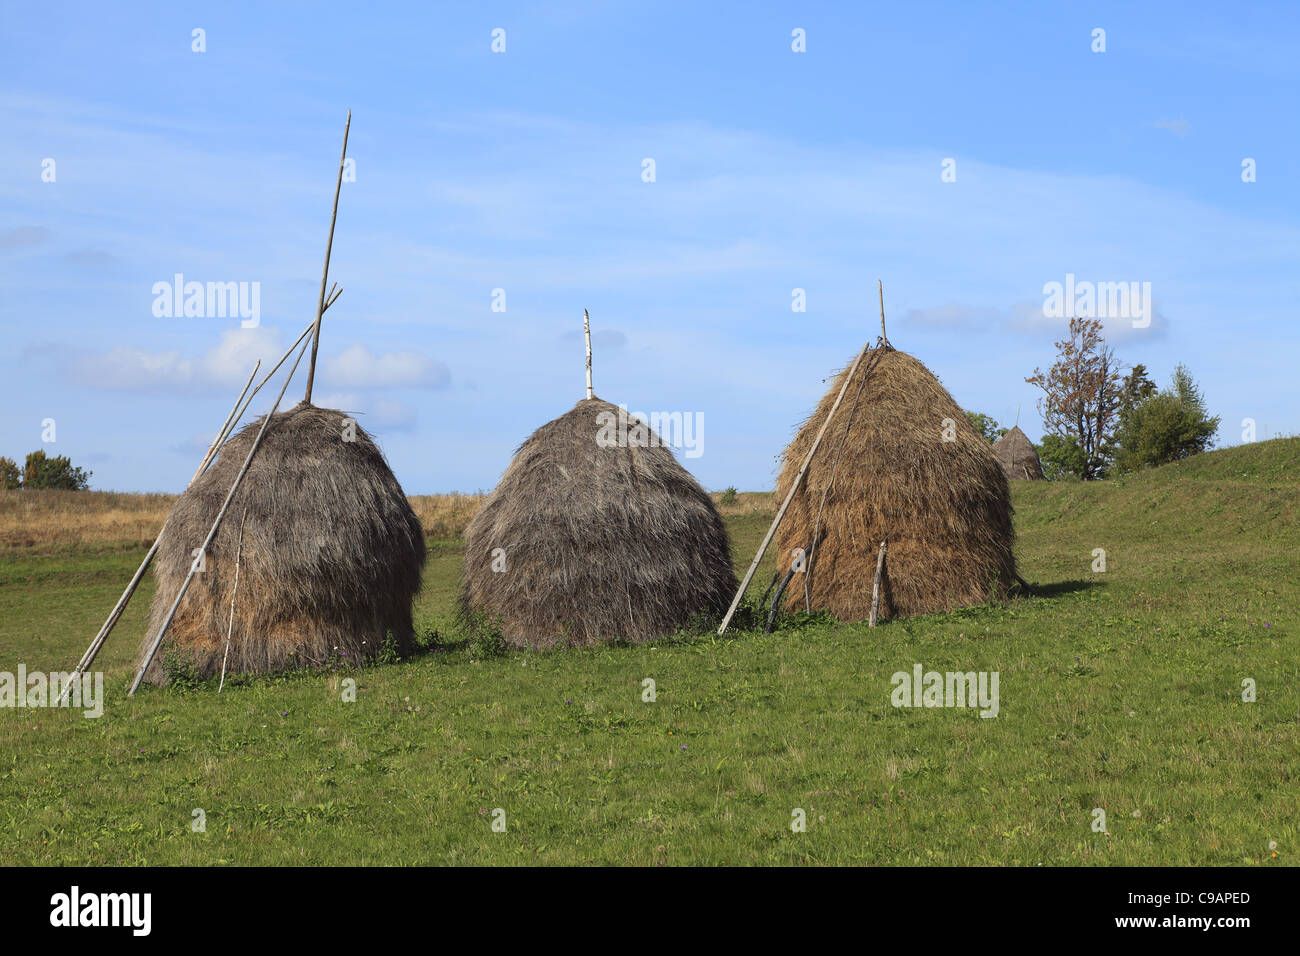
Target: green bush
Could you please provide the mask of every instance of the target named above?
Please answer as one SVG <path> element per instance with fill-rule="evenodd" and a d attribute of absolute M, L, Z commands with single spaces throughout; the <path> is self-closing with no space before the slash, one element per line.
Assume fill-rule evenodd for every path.
<path fill-rule="evenodd" d="M 1208 415 L 1200 392 L 1187 369 L 1180 364 L 1175 371 L 1171 388 L 1159 391 L 1121 411 L 1120 424 L 1116 437 L 1119 448 L 1116 458 L 1116 468 L 1121 472 L 1131 472 L 1146 466 L 1156 466 L 1184 459 L 1211 447 L 1221 419 Z"/>
<path fill-rule="evenodd" d="M 47 489 L 86 490 L 92 473 L 73 467 L 68 456 L 48 457 L 43 449 L 27 454 L 21 486 L 26 489 Z"/>
<path fill-rule="evenodd" d="M 1082 480 L 1086 465 L 1086 454 L 1074 438 L 1050 434 L 1044 436 L 1037 450 L 1043 467 L 1045 477 L 1049 480 Z"/>

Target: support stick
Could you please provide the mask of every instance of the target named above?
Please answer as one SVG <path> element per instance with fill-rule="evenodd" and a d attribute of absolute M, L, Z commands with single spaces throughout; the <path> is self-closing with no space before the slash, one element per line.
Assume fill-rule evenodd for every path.
<path fill-rule="evenodd" d="M 345 125 L 345 130 L 328 237 L 312 342 L 311 358 L 304 401 L 310 404 L 312 395 L 321 321 L 325 308 L 326 287 L 339 200 L 346 156 L 348 135 L 350 127 L 350 108 Z"/>
<path fill-rule="evenodd" d="M 869 343 L 864 346 L 845 377 L 839 393 L 802 464 L 785 499 L 761 543 L 759 548 L 717 632 L 720 637 L 724 634 L 742 599 L 746 590 L 801 482 L 840 403 L 862 360 L 869 349 Z"/>
<path fill-rule="evenodd" d="M 241 521 L 240 531 L 237 548 L 234 584 L 232 590 L 232 595 L 227 638 L 224 651 L 218 693 L 223 691 L 228 658 L 233 630 L 233 619 L 239 580 L 240 564 L 242 556 L 242 542 L 247 512 L 247 507 L 245 507 Z"/>
<path fill-rule="evenodd" d="M 163 527 L 131 580 L 98 633 L 82 656 L 72 676 L 73 682 L 90 667 L 122 614 L 159 549 L 162 534 L 166 526 L 165 522 Z M 259 359 L 221 428 L 217 434 L 187 486 L 191 485 L 207 468 L 231 426 L 261 364 Z M 69 681 L 59 699 L 60 704 L 72 687 Z"/>
<path fill-rule="evenodd" d="M 879 551 L 873 587 L 872 603 L 869 620 L 869 627 L 873 628 L 876 626 L 879 601 L 881 580 L 883 565 L 886 553 L 887 540 L 882 540 Z"/>
<path fill-rule="evenodd" d="M 239 487 L 292 378 L 306 350 L 305 343 L 282 387 L 275 403 L 266 416 L 240 470 L 233 483 L 207 537 L 200 548 L 200 555 L 205 554 L 215 536 L 228 507 Z M 140 685 L 192 580 L 197 568 L 197 560 L 192 565 L 165 619 L 153 641 L 128 694 L 132 697 Z"/>
<path fill-rule="evenodd" d="M 589 317 L 588 311 L 584 308 L 584 331 L 586 346 L 586 399 L 593 399 L 592 370 L 592 356 Z"/>

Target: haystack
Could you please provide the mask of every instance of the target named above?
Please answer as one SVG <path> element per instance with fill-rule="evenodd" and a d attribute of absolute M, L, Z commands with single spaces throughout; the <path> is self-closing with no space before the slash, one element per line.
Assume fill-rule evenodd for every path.
<path fill-rule="evenodd" d="M 400 653 L 413 646 L 412 599 L 419 588 L 426 551 L 422 530 L 403 492 L 372 438 L 343 413 L 302 402 L 289 411 L 275 414 L 205 558 L 202 572 L 196 574 L 144 679 L 164 684 L 174 662 L 205 678 L 221 671 L 238 565 L 238 580 L 227 668 L 230 672 L 261 673 L 324 663 L 327 659 L 361 663 L 376 656 L 389 638 Z M 243 428 L 224 445 L 212 466 L 193 482 L 172 508 L 161 539 L 155 569 L 157 584 L 145 646 L 158 631 L 194 560 L 192 552 L 204 541 L 261 426 L 261 419 Z"/>
<path fill-rule="evenodd" d="M 809 549 L 816 528 L 820 540 L 805 574 L 795 574 L 784 602 L 789 610 L 805 608 L 805 585 L 812 609 L 824 609 L 846 621 L 869 617 L 879 545 L 888 540 L 879 604 L 881 618 L 947 610 L 1005 596 L 1015 577 L 1011 510 L 1007 480 L 987 441 L 973 429 L 959 405 L 920 361 L 885 344 L 866 352 L 788 510 L 776 540 L 781 570 L 790 566 L 794 549 Z M 787 494 L 842 385 L 847 369 L 838 375 L 827 394 L 785 451 L 777 489 L 778 500 Z"/>
<path fill-rule="evenodd" d="M 1009 480 L 1042 480 L 1044 475 L 1041 463 L 1032 443 L 1021 429 L 1015 426 L 1002 435 L 993 446 L 993 450 L 1006 475 Z"/>
<path fill-rule="evenodd" d="M 709 496 L 646 425 L 642 433 L 629 418 L 626 442 L 597 441 L 606 427 L 620 415 L 619 407 L 589 396 L 568 412 L 538 429 L 521 445 L 502 478 L 466 530 L 462 607 L 497 628 L 506 642 L 521 647 L 594 644 L 615 640 L 641 642 L 672 633 L 698 612 L 715 613 L 725 609 L 735 582 L 724 525 Z"/>

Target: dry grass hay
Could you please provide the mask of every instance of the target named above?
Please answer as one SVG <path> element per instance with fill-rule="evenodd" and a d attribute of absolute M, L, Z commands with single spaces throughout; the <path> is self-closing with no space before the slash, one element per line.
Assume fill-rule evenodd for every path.
<path fill-rule="evenodd" d="M 1021 429 L 1013 426 L 994 443 L 993 450 L 1008 479 L 1013 480 L 1042 480 L 1044 475 L 1041 463 L 1032 443 Z"/>
<path fill-rule="evenodd" d="M 173 667 L 180 666 L 204 679 L 220 672 L 226 639 L 241 523 L 243 535 L 228 673 L 261 673 L 321 664 L 331 657 L 346 662 L 364 662 L 378 655 L 390 631 L 400 653 L 413 646 L 412 599 L 419 589 L 426 550 L 420 525 L 382 454 L 368 434 L 355 424 L 355 440 L 345 440 L 345 413 L 303 404 L 275 415 L 206 556 L 205 570 L 196 574 L 145 679 L 165 684 Z M 157 583 L 144 649 L 155 636 L 193 561 L 192 552 L 202 544 L 260 428 L 260 418 L 230 438 L 209 470 L 188 488 L 171 510 L 154 567 Z"/>
<path fill-rule="evenodd" d="M 880 618 L 935 612 L 978 603 L 992 596 L 1005 597 L 1015 577 L 1012 519 L 1007 480 L 987 441 L 972 428 L 961 409 L 930 371 L 914 357 L 886 346 L 866 354 L 792 502 L 776 539 L 781 570 L 789 569 L 794 549 L 808 549 L 825 494 L 819 533 L 825 537 L 814 553 L 810 573 L 794 575 L 784 600 L 788 610 L 804 609 L 806 582 L 813 609 L 825 609 L 842 620 L 857 621 L 869 617 L 878 548 L 883 538 L 889 540 L 881 589 Z M 785 451 L 777 489 L 778 500 L 785 497 L 848 371 L 839 372 L 825 397 Z"/>
<path fill-rule="evenodd" d="M 718 613 L 726 609 L 736 584 L 724 525 L 709 496 L 646 425 L 640 446 L 636 441 L 635 418 L 630 418 L 625 446 L 597 443 L 601 429 L 620 408 L 592 397 L 539 429 L 521 445 L 502 478 L 466 530 L 462 608 L 496 628 L 507 643 L 518 647 L 585 646 L 616 640 L 642 642 L 674 632 L 697 612 Z"/>

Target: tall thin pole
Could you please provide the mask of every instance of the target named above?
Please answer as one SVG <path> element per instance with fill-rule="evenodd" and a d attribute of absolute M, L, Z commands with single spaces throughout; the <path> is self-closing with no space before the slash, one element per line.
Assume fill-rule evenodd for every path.
<path fill-rule="evenodd" d="M 847 373 L 836 399 L 815 438 L 796 476 L 786 497 L 761 543 L 757 552 L 717 632 L 719 636 L 724 634 L 742 598 L 793 498 L 830 423 L 843 398 L 849 384 L 853 379 L 860 364 L 870 347 L 869 342 L 863 348 Z"/>
<path fill-rule="evenodd" d="M 234 496 L 240 485 L 292 378 L 306 350 L 305 343 L 280 390 L 275 403 L 265 417 L 257 435 L 221 507 L 205 540 L 199 550 L 200 556 L 206 553 Z M 168 613 L 156 635 L 127 695 L 132 697 L 140 685 L 195 574 L 199 562 L 195 559 Z"/>
<path fill-rule="evenodd" d="M 321 321 L 325 308 L 326 287 L 339 200 L 346 156 L 348 135 L 350 127 L 350 108 L 348 111 L 334 199 L 318 300 L 318 306 L 313 333 L 311 355 L 304 402 L 310 403 L 312 395 Z"/>
<path fill-rule="evenodd" d="M 589 316 L 588 311 L 584 308 L 584 331 L 586 347 L 586 399 L 593 399 L 592 366 L 592 354 Z"/>

